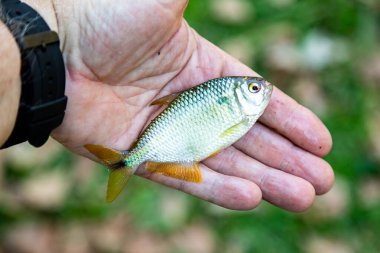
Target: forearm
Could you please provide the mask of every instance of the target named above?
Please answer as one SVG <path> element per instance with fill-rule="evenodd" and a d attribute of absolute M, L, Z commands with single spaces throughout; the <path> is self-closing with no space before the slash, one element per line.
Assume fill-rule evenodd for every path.
<path fill-rule="evenodd" d="M 20 93 L 21 88 L 20 79 L 20 72 L 21 62 L 19 49 L 12 35 L 5 24 L 0 21 L 0 36 L 1 40 L 0 49 L 0 146 L 7 140 L 13 129 L 15 122 L 19 105 Z"/>
<path fill-rule="evenodd" d="M 0 37 L 1 41 L 0 46 L 0 146 L 5 143 L 12 131 L 14 126 L 19 106 L 21 87 L 20 73 L 21 61 L 19 49 L 13 36 L 6 25 L 0 20 Z M 52 1 L 38 0 L 21 0 L 36 10 L 48 24 L 53 31 L 57 31 L 57 23 L 53 6 Z M 2 20 L 13 23 L 17 21 L 5 17 L 5 11 L 2 11 L 0 6 L 0 15 L 2 15 Z M 17 36 L 21 36 L 22 30 L 18 31 L 17 23 L 13 26 L 16 30 L 12 31 Z"/>

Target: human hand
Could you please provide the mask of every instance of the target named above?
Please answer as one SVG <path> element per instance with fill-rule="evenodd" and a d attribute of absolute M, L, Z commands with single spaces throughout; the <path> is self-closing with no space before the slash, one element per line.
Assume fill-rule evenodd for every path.
<path fill-rule="evenodd" d="M 56 16 L 48 21 L 52 25 L 56 24 L 61 40 L 67 71 L 67 82 L 66 93 L 69 99 L 64 122 L 53 134 L 54 138 L 76 153 L 93 158 L 82 146 L 87 143 L 100 144 L 107 147 L 124 150 L 129 148 L 144 127 L 157 113 L 159 108 L 149 105 L 155 99 L 168 94 L 184 90 L 210 79 L 222 76 L 237 75 L 257 76 L 256 73 L 204 39 L 191 29 L 183 18 L 183 14 L 187 1 L 183 0 L 128 1 L 116 0 L 111 2 L 106 0 L 62 1 L 52 0 L 52 5 L 41 9 L 49 17 Z M 208 159 L 199 165 L 204 179 L 200 185 L 146 172 L 140 167 L 137 174 L 227 208 L 245 210 L 255 208 L 260 202 L 262 197 L 275 205 L 291 211 L 303 211 L 311 205 L 316 194 L 323 194 L 331 188 L 333 181 L 333 173 L 331 167 L 321 157 L 329 152 L 332 142 L 329 132 L 314 114 L 277 89 L 274 89 L 271 102 L 261 119 L 242 139 L 216 156 Z M 29 1 L 34 3 L 38 11 L 39 1 Z"/>

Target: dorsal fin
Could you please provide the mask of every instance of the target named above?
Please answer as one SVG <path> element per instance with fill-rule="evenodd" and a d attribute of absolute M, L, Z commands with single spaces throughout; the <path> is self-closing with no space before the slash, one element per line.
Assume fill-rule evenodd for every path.
<path fill-rule="evenodd" d="M 169 95 L 162 97 L 153 101 L 150 105 L 163 105 L 171 103 L 180 93 L 179 92 L 177 93 L 169 94 Z"/>

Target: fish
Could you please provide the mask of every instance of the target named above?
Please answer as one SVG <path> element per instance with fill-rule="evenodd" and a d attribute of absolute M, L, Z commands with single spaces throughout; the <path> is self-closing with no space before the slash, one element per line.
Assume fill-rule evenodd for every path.
<path fill-rule="evenodd" d="M 150 122 L 130 150 L 121 151 L 104 147 L 100 145 L 88 144 L 84 146 L 88 151 L 99 159 L 110 171 L 107 188 L 106 201 L 111 202 L 122 192 L 130 178 L 140 165 L 144 165 L 146 170 L 181 180 L 197 183 L 202 183 L 202 175 L 197 163 L 214 155 L 235 142 L 248 132 L 264 111 L 270 100 L 273 88 L 272 84 L 260 77 L 228 76 L 210 80 L 184 91 L 165 96 L 152 102 L 151 105 L 168 106 Z"/>

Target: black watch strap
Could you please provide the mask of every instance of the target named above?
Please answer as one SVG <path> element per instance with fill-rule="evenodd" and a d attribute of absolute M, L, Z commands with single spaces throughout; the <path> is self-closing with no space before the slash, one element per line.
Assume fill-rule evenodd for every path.
<path fill-rule="evenodd" d="M 20 105 L 14 130 L 6 142 L 1 148 L 5 148 L 19 143 L 27 141 L 34 146 L 38 147 L 44 144 L 47 140 L 52 130 L 62 123 L 67 102 L 67 98 L 64 94 L 65 90 L 65 69 L 62 54 L 59 47 L 59 39 L 57 33 L 51 31 L 47 24 L 39 14 L 29 6 L 17 0 L 0 0 L 0 4 L 3 12 L 8 16 L 4 21 L 14 36 L 20 49 L 22 59 L 21 76 L 22 83 Z M 25 32 L 18 34 L 20 30 Z"/>

